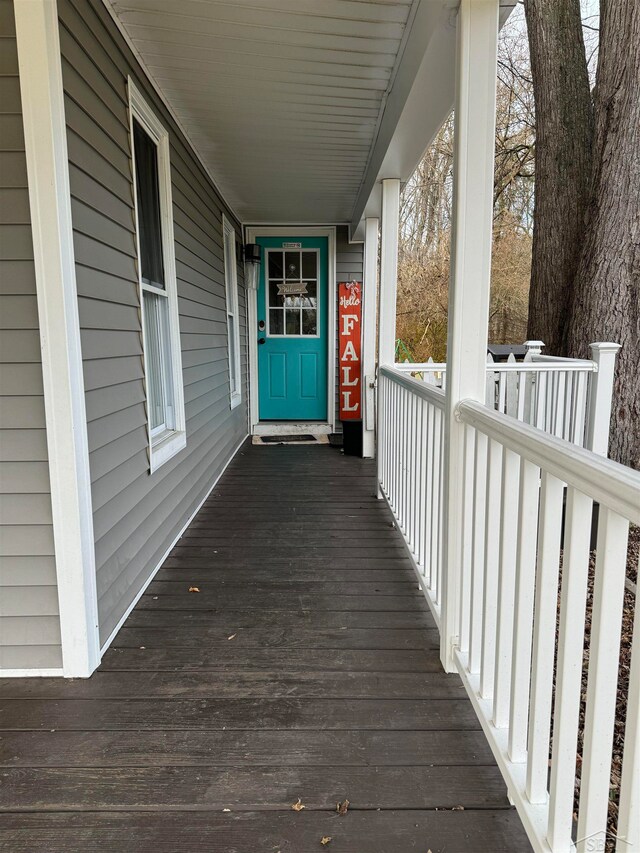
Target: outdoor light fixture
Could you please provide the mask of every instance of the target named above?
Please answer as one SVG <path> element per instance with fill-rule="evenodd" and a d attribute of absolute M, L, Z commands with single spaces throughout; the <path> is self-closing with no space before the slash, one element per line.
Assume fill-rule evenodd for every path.
<path fill-rule="evenodd" d="M 259 276 L 261 260 L 261 247 L 254 243 L 244 244 L 245 280 L 247 288 L 253 290 L 258 290 L 259 282 Z"/>

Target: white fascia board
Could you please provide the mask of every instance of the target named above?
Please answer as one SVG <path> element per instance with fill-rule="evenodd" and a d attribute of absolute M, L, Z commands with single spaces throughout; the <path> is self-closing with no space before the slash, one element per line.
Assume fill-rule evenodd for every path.
<path fill-rule="evenodd" d="M 64 676 L 88 677 L 100 663 L 93 521 L 84 386 L 71 211 L 67 145 L 57 7 L 55 0 L 32 0 L 15 4 L 15 18 L 38 309 L 54 542 Z"/>

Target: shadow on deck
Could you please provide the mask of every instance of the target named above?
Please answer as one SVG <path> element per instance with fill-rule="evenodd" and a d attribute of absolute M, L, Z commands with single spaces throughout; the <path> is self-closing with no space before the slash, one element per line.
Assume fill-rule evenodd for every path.
<path fill-rule="evenodd" d="M 88 681 L 4 680 L 0 727 L 0 849 L 8 851 L 94 851 L 172 853 L 177 850 L 253 853 L 305 853 L 319 848 L 344 853 L 528 852 L 529 846 L 515 811 L 509 807 L 503 782 L 459 679 L 442 671 L 437 652 L 437 632 L 387 509 L 373 497 L 373 463 L 345 457 L 329 446 L 254 447 L 246 443 L 121 630 L 97 673 Z M 336 815 L 336 803 L 348 799 L 351 804 L 345 816 Z M 299 813 L 290 808 L 300 799 L 306 808 Z"/>

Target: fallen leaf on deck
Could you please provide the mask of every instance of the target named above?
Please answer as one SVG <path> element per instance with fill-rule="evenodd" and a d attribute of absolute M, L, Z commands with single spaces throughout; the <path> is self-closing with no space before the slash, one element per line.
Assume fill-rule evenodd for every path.
<path fill-rule="evenodd" d="M 346 799 L 341 803 L 336 803 L 336 810 L 339 815 L 346 815 L 350 803 L 348 799 Z"/>
<path fill-rule="evenodd" d="M 223 808 L 222 811 L 225 812 L 230 812 L 232 811 L 228 808 Z"/>
<path fill-rule="evenodd" d="M 199 593 L 200 591 L 200 589 L 199 588 L 195 586 L 191 586 L 188 591 L 191 593 Z"/>
<path fill-rule="evenodd" d="M 324 846 L 325 845 L 329 844 L 333 837 L 329 836 L 323 836 L 320 843 Z"/>
<path fill-rule="evenodd" d="M 452 806 L 452 810 L 464 810 L 465 807 L 462 805 L 457 805 L 453 807 Z"/>
<path fill-rule="evenodd" d="M 230 640 L 234 639 L 237 635 L 237 633 L 235 633 L 231 635 L 226 639 Z"/>
<path fill-rule="evenodd" d="M 305 807 L 300 798 L 299 797 L 297 802 L 291 805 L 291 809 L 298 812 L 304 809 Z"/>

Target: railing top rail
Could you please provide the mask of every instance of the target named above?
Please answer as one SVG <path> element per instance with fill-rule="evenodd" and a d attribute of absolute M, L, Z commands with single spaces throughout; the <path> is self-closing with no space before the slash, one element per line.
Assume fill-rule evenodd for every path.
<path fill-rule="evenodd" d="M 555 356 L 546 354 L 532 353 L 531 356 L 533 362 L 541 363 L 552 362 L 563 363 L 586 362 L 593 363 L 588 359 L 576 359 L 568 357 Z"/>
<path fill-rule="evenodd" d="M 640 524 L 640 472 L 619 464 L 519 421 L 507 415 L 497 413 L 476 401 L 464 400 L 457 405 L 457 411 L 462 421 L 504 445 L 508 449 L 536 464 L 559 479 L 613 510 L 633 523 Z"/>
<path fill-rule="evenodd" d="M 442 409 L 444 408 L 445 398 L 445 393 L 441 389 L 406 375 L 394 366 L 386 365 L 381 365 L 379 369 L 380 374 L 406 389 L 417 396 Z"/>
<path fill-rule="evenodd" d="M 535 361 L 523 362 L 509 362 L 487 363 L 486 368 L 488 372 L 521 372 L 542 373 L 562 371 L 567 372 L 597 372 L 598 366 L 596 362 L 588 360 L 579 360 L 575 359 L 559 360 L 553 360 L 542 362 Z M 405 372 L 446 372 L 447 367 L 446 363 L 405 363 L 395 364 L 396 369 Z"/>

